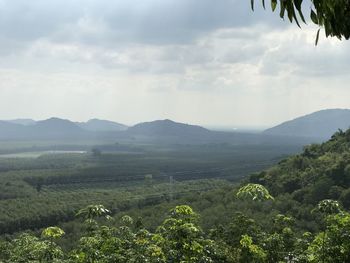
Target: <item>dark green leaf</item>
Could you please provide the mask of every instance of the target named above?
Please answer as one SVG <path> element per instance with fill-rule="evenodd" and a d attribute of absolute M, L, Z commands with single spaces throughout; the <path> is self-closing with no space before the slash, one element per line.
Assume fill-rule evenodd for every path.
<path fill-rule="evenodd" d="M 315 43 L 316 47 L 318 45 L 319 37 L 320 29 L 318 29 L 316 37 Z"/>
<path fill-rule="evenodd" d="M 297 10 L 301 19 L 305 24 L 306 22 L 306 21 L 303 14 L 301 4 L 302 4 L 302 0 L 294 0 L 294 3 L 295 7 Z"/>
<path fill-rule="evenodd" d="M 286 7 L 283 1 L 280 2 L 281 4 L 280 17 L 283 18 L 284 18 L 284 14 L 285 14 Z"/>
<path fill-rule="evenodd" d="M 316 13 L 312 10 L 311 11 L 310 17 L 313 23 L 318 24 L 319 24 L 318 18 Z"/>
<path fill-rule="evenodd" d="M 277 6 L 277 0 L 271 0 L 271 5 L 272 11 L 276 11 L 275 10 Z"/>

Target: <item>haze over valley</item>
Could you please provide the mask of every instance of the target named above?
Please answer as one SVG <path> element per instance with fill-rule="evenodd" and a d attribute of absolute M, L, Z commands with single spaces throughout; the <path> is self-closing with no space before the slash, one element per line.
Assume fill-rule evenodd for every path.
<path fill-rule="evenodd" d="M 244 144 L 249 144 L 276 143 L 301 145 L 307 143 L 320 142 L 329 138 L 339 129 L 344 130 L 348 129 L 350 125 L 350 110 L 346 109 L 328 109 L 309 114 L 280 124 L 265 130 L 241 131 L 233 128 L 230 132 L 226 129 L 209 129 L 196 125 L 179 123 L 171 120 L 157 120 L 149 122 L 145 122 L 130 126 L 119 123 L 106 120 L 92 119 L 86 122 L 75 122 L 68 120 L 55 117 L 45 120 L 37 121 L 30 119 L 17 119 L 4 121 L 0 121 L 0 140 L 36 140 L 40 141 L 51 140 L 98 140 L 102 141 L 107 140 L 115 140 L 128 143 L 145 142 L 177 144 L 221 143 Z"/>

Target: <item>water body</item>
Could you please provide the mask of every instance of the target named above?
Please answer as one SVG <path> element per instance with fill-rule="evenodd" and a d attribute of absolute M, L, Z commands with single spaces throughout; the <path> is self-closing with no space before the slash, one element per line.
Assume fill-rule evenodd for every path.
<path fill-rule="evenodd" d="M 2 154 L 1 153 L 0 158 L 37 158 L 43 155 L 54 154 L 66 154 L 70 153 L 79 154 L 84 154 L 88 152 L 84 151 L 38 151 L 36 152 L 25 152 L 9 154 Z"/>

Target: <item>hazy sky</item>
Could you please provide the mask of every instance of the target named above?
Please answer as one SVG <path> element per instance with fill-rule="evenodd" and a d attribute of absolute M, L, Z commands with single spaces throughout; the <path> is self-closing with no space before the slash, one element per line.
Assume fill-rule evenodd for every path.
<path fill-rule="evenodd" d="M 234 0 L 71 0 L 0 0 L 0 119 L 24 118 L 42 119 L 54 116 L 80 121 L 95 117 L 108 119 L 128 124 L 144 121 L 169 118 L 178 121 L 197 124 L 255 126 L 269 126 L 291 118 L 325 108 L 350 108 L 350 42 L 321 37 L 319 47 L 313 45 L 317 29 L 311 25 L 300 29 L 259 6 L 254 14 L 250 9 L 250 1 Z"/>

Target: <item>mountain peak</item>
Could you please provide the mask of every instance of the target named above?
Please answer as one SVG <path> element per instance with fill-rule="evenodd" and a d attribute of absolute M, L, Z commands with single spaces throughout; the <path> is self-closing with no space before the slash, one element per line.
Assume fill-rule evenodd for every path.
<path fill-rule="evenodd" d="M 82 130 L 80 127 L 70 120 L 53 117 L 45 120 L 38 121 L 33 127 L 37 128 L 39 127 L 44 130 L 48 132 L 53 132 L 57 133 L 64 132 L 62 133 L 71 132 L 81 132 Z"/>
<path fill-rule="evenodd" d="M 107 120 L 97 119 L 98 118 L 93 118 L 84 123 L 85 122 L 77 123 L 76 123 L 78 126 L 86 130 L 91 131 L 97 132 L 98 131 L 106 132 L 109 131 L 122 131 L 127 129 L 128 128 L 126 125 L 119 123 Z"/>
<path fill-rule="evenodd" d="M 151 135 L 158 136 L 190 136 L 207 133 L 210 131 L 200 126 L 181 123 L 173 121 L 169 119 L 165 119 L 163 120 L 157 120 L 149 122 L 140 123 L 128 129 L 128 132 L 135 134 Z"/>

